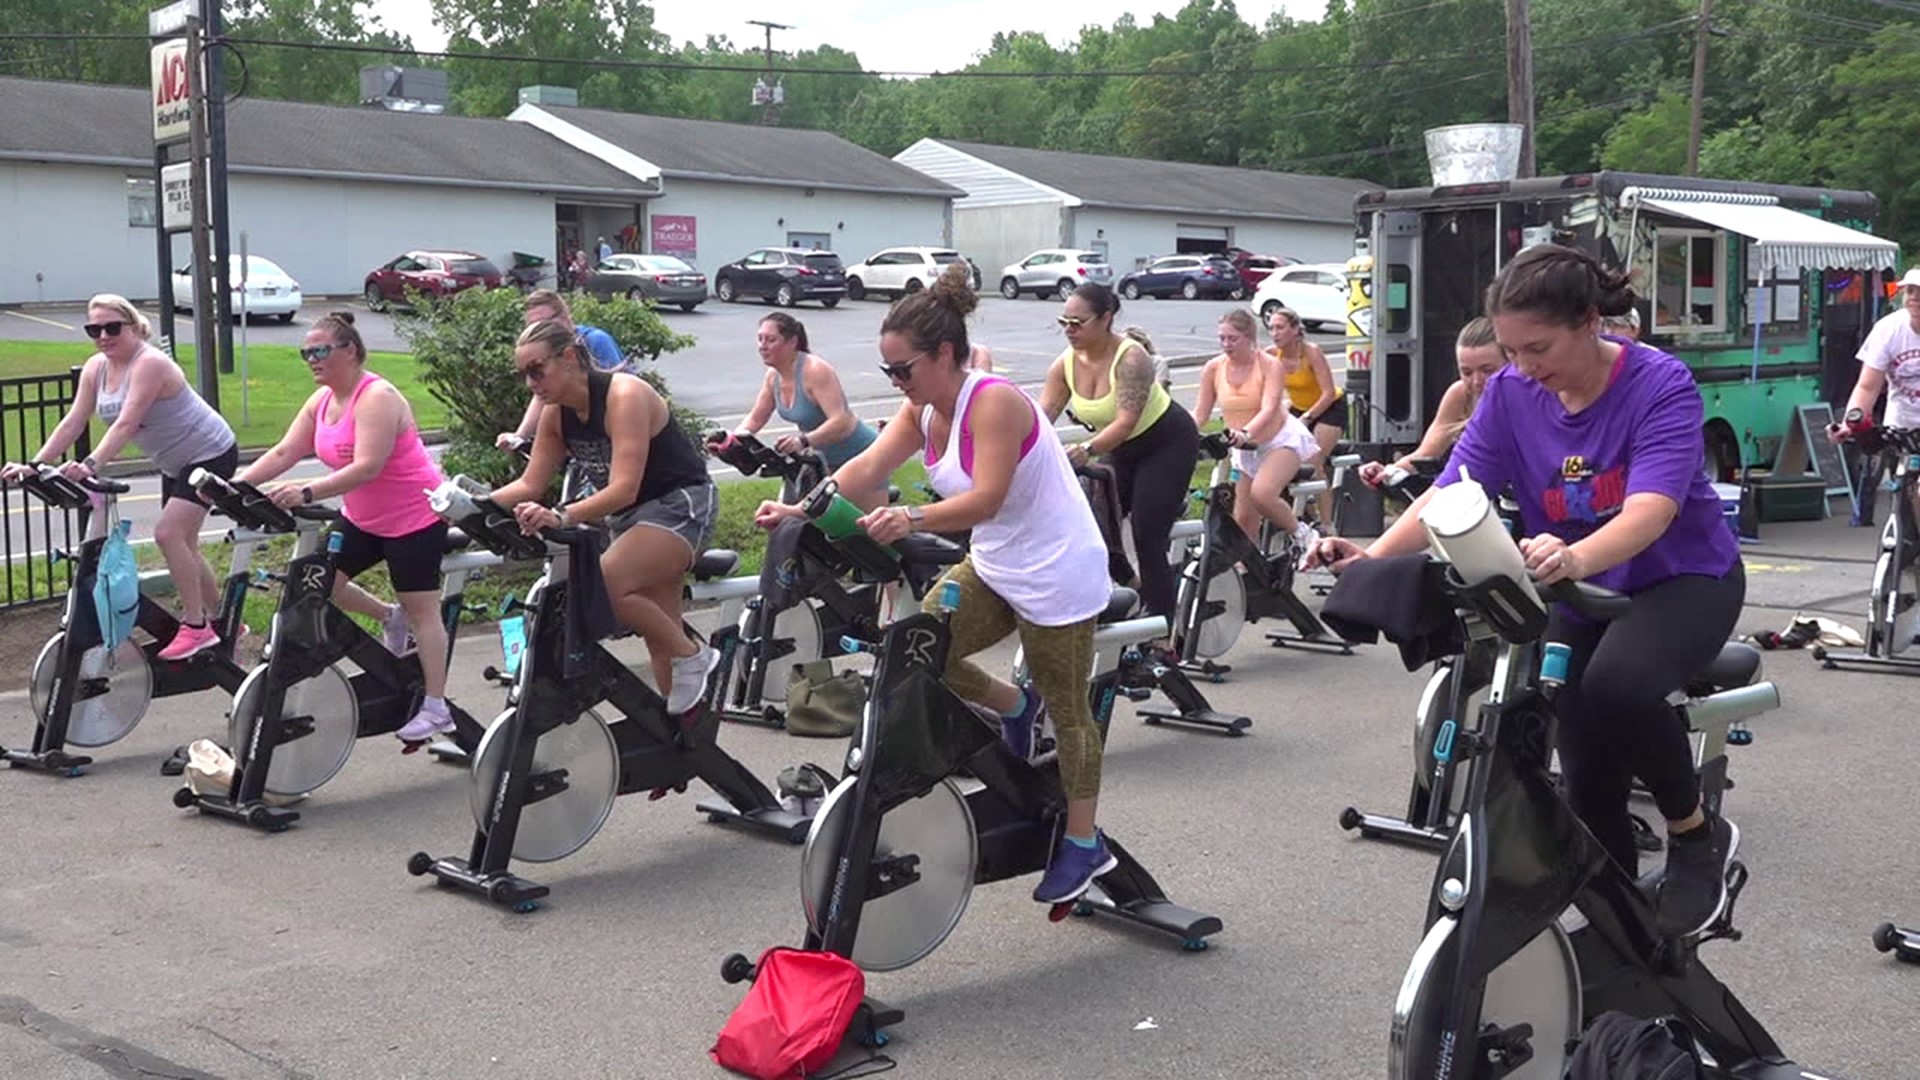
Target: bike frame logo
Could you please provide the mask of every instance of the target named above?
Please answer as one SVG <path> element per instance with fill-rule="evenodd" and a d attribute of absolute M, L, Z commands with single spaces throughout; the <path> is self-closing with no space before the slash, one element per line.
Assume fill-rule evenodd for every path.
<path fill-rule="evenodd" d="M 315 563 L 302 568 L 301 577 L 301 585 L 303 589 L 316 592 L 321 590 L 323 586 L 328 567 L 325 563 Z"/>
<path fill-rule="evenodd" d="M 904 647 L 907 662 L 929 667 L 933 666 L 933 652 L 938 640 L 937 635 L 931 630 L 923 628 L 911 628 L 907 631 Z"/>

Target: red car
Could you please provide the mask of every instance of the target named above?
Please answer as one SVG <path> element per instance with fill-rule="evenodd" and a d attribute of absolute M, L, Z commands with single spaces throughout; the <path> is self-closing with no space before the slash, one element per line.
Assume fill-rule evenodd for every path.
<path fill-rule="evenodd" d="M 391 304 L 405 304 L 407 291 L 411 289 L 436 297 L 443 297 L 471 288 L 493 289 L 500 286 L 502 279 L 499 268 L 485 257 L 469 252 L 434 250 L 416 250 L 402 255 L 368 274 L 365 280 L 363 293 L 369 310 L 383 311 Z"/>
<path fill-rule="evenodd" d="M 1240 275 L 1246 295 L 1251 295 L 1265 278 L 1284 266 L 1295 264 L 1298 260 L 1285 256 L 1259 255 L 1241 248 L 1228 248 L 1224 254 L 1232 261 Z"/>

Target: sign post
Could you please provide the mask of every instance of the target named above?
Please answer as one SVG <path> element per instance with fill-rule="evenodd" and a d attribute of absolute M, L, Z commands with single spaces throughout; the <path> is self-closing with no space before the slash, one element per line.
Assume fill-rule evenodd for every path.
<path fill-rule="evenodd" d="M 191 233 L 193 255 L 190 270 L 199 393 L 217 411 L 220 350 L 215 308 L 224 310 L 225 285 L 213 264 L 207 200 L 208 132 L 203 34 L 198 0 L 178 0 L 149 14 L 149 33 L 158 40 L 151 49 L 157 203 L 160 211 L 156 237 L 163 346 L 177 355 L 177 338 L 173 316 L 172 235 L 183 230 Z M 168 148 L 184 140 L 188 146 L 188 162 L 171 163 Z"/>

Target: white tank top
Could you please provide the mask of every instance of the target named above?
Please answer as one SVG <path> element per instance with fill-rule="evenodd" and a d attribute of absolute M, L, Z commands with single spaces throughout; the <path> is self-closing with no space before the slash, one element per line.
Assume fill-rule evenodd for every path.
<path fill-rule="evenodd" d="M 978 577 L 1022 619 L 1040 626 L 1064 626 L 1091 618 L 1102 612 L 1110 596 L 1107 547 L 1054 429 L 1030 400 L 1036 428 L 1023 445 L 1006 499 L 994 517 L 972 527 L 970 557 Z M 976 370 L 968 375 L 957 396 L 953 421 L 944 448 L 936 459 L 929 443 L 926 463 L 930 485 L 944 500 L 972 490 L 972 437 L 966 426 L 971 396 L 983 385 L 1008 381 Z M 920 416 L 923 433 L 931 430 L 933 408 L 927 405 Z"/>

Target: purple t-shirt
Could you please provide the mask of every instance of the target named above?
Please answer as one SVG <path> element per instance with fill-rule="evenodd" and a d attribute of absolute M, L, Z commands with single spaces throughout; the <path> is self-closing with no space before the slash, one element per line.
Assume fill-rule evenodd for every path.
<path fill-rule="evenodd" d="M 1617 375 L 1598 400 L 1578 414 L 1569 414 L 1556 395 L 1511 366 L 1494 375 L 1435 485 L 1457 483 L 1462 467 L 1493 496 L 1510 486 L 1519 504 L 1525 535 L 1552 533 L 1571 544 L 1591 534 L 1619 513 L 1627 496 L 1643 492 L 1663 495 L 1677 502 L 1680 511 L 1664 533 L 1635 558 L 1590 578 L 1593 584 L 1630 594 L 1683 574 L 1724 576 L 1739 557 L 1738 542 L 1723 520 L 1720 502 L 1703 467 L 1703 405 L 1691 373 L 1679 359 L 1643 344 L 1609 339 L 1628 348 Z"/>

